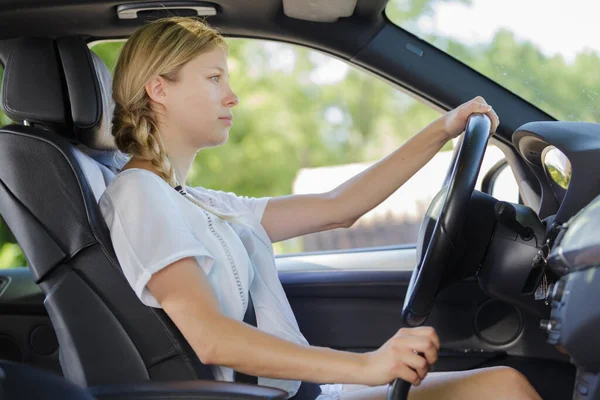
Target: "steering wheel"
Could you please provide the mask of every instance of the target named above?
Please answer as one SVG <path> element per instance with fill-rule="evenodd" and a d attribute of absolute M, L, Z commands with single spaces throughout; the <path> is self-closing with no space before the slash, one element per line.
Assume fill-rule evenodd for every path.
<path fill-rule="evenodd" d="M 451 265 L 454 247 L 461 233 L 466 213 L 477 179 L 488 141 L 491 124 L 490 118 L 483 114 L 472 114 L 468 120 L 464 135 L 453 160 L 453 165 L 449 170 L 442 188 L 432 201 L 420 227 L 417 245 L 417 265 L 413 271 L 403 306 L 402 317 L 404 326 L 419 326 L 425 322 L 430 313 L 444 275 Z"/>

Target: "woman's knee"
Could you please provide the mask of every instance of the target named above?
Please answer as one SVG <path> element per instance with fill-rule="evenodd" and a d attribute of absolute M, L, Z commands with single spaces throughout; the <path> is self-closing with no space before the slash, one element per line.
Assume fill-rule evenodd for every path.
<path fill-rule="evenodd" d="M 512 396 L 510 398 L 527 400 L 534 399 L 538 400 L 541 399 L 527 378 L 520 372 L 514 368 L 503 366 L 487 368 L 486 371 L 487 379 L 491 380 L 491 384 L 497 387 L 501 387 L 503 391 L 510 392 L 505 394 Z"/>

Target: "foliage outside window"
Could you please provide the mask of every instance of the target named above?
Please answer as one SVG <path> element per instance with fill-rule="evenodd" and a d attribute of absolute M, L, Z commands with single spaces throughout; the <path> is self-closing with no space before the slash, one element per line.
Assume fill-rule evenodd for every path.
<path fill-rule="evenodd" d="M 2 218 L 0 216 L 0 269 L 26 266 L 25 258 L 19 245 L 17 244 L 15 239 L 10 230 Z M 0 110 L 0 128 L 13 122 Z M 0 64 L 0 92 L 1 94 L 2 84 L 3 69 Z"/>
<path fill-rule="evenodd" d="M 246 39 L 228 39 L 230 80 L 233 89 L 240 98 L 240 104 L 233 109 L 234 123 L 227 145 L 201 151 L 197 157 L 189 177 L 189 184 L 223 190 L 254 197 L 273 196 L 329 190 L 372 162 L 384 157 L 437 117 L 438 113 L 375 77 L 324 54 L 288 44 Z M 278 254 L 410 243 L 414 243 L 419 224 L 428 202 L 424 201 L 411 210 L 399 213 L 390 219 L 390 215 L 373 213 L 351 229 L 330 231 L 274 244 Z M 111 65 L 118 50 L 118 43 L 98 43 L 91 48 Z"/>
<path fill-rule="evenodd" d="M 3 126 L 4 126 L 9 124 L 13 122 L 6 116 L 2 110 L 1 108 L 0 111 L 0 127 Z M 2 83 L 2 79 L 4 70 L 1 64 L 0 66 L 0 92 L 1 94 Z"/>
<path fill-rule="evenodd" d="M 386 15 L 394 23 L 444 51 L 520 96 L 558 120 L 597 122 L 600 115 L 600 73 L 600 47 L 596 38 L 600 35 L 600 27 L 596 20 L 596 4 L 587 0 L 573 0 L 569 2 L 534 0 L 505 0 L 501 1 L 479 0 L 391 0 L 386 9 Z"/>

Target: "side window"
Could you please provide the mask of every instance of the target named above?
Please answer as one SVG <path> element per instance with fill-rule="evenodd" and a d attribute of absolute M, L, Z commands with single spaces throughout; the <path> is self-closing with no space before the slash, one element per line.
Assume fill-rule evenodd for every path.
<path fill-rule="evenodd" d="M 7 125 L 12 123 L 12 122 L 0 107 L 0 127 Z M 4 73 L 4 69 L 2 65 L 0 63 L 0 92 L 1 94 L 2 82 L 2 78 Z"/>
<path fill-rule="evenodd" d="M 106 40 L 104 41 L 98 41 L 91 44 L 90 49 L 95 53 L 101 58 L 108 68 L 112 75 L 121 50 L 126 41 L 122 40 Z"/>
<path fill-rule="evenodd" d="M 519 203 L 519 189 L 518 184 L 510 167 L 507 163 L 493 182 L 490 194 L 498 200 L 515 203 Z M 480 171 L 476 185 L 476 190 L 482 190 L 482 182 L 487 173 L 499 162 L 505 159 L 503 152 L 497 146 L 490 144 L 487 148 L 486 152 Z"/>
<path fill-rule="evenodd" d="M 189 177 L 189 184 L 223 190 L 254 197 L 325 192 L 334 188 L 395 150 L 441 114 L 377 77 L 327 55 L 294 45 L 248 39 L 228 39 L 228 61 L 231 85 L 241 102 L 234 110 L 235 122 L 226 145 L 201 151 L 196 159 Z M 349 229 L 338 229 L 308 235 L 274 244 L 276 254 L 285 254 L 409 244 L 415 244 L 421 220 L 431 200 L 440 189 L 452 156 L 453 143 L 448 143 L 433 159 L 392 196 L 362 218 Z M 92 50 L 102 57 L 111 70 L 124 42 L 100 42 L 91 46 Z M 503 154 L 497 150 L 486 163 L 491 167 Z"/>
<path fill-rule="evenodd" d="M 503 201 L 505 201 L 517 204 L 520 203 L 520 196 L 518 184 L 512 171 L 510 166 L 506 165 L 501 171 L 497 177 L 492 187 L 492 191 L 491 195 L 497 199 Z"/>
<path fill-rule="evenodd" d="M 4 220 L 0 217 L 0 269 L 19 267 L 26 267 L 26 262 L 22 251 Z M 4 113 L 2 109 L 0 109 L 0 127 L 13 123 Z M 1 93 L 2 84 L 3 68 L 0 64 L 0 91 Z"/>
<path fill-rule="evenodd" d="M 375 76 L 351 66 L 328 55 L 293 45 L 248 39 L 229 39 L 229 62 L 231 86 L 240 98 L 240 104 L 234 109 L 235 123 L 227 145 L 200 153 L 195 165 L 193 178 L 201 185 L 257 196 L 270 196 L 324 192 L 333 189 L 387 155 L 440 115 L 437 111 L 417 101 Z M 274 244 L 276 254 L 339 250 L 415 243 L 419 226 L 430 200 L 440 188 L 443 176 L 437 177 L 437 171 L 446 171 L 453 146 L 449 145 L 430 164 L 387 200 L 359 220 L 350 229 L 337 229 L 308 235 Z M 431 184 L 436 178 L 440 184 Z"/>

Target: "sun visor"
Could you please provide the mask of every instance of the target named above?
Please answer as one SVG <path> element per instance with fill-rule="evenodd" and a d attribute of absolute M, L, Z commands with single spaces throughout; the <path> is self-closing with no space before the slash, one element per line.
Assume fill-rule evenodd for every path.
<path fill-rule="evenodd" d="M 285 15 L 292 18 L 316 22 L 335 22 L 342 17 L 348 17 L 352 15 L 356 6 L 357 0 L 313 0 L 309 1 L 287 0 L 283 0 L 283 10 Z"/>

